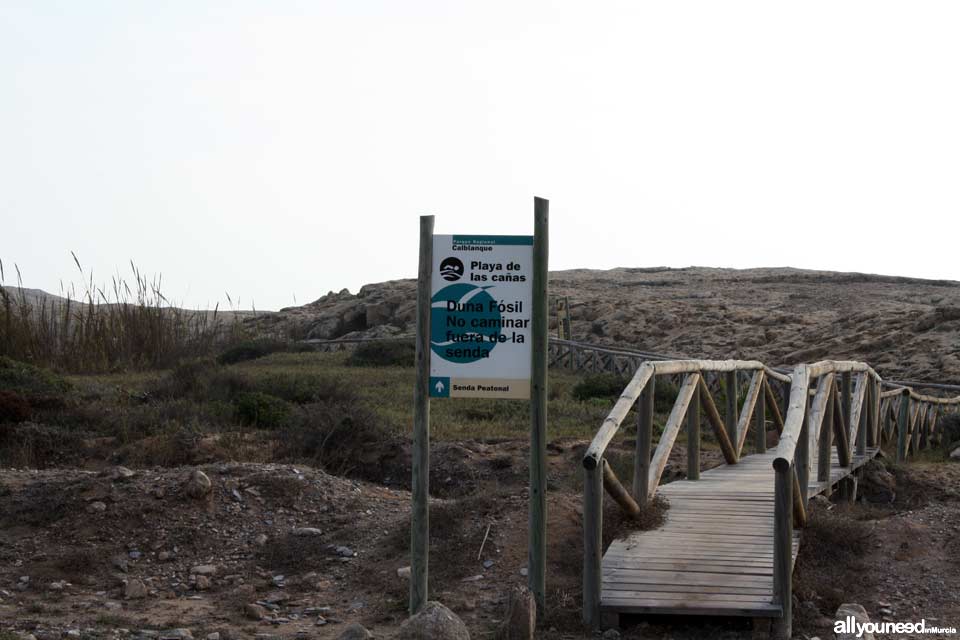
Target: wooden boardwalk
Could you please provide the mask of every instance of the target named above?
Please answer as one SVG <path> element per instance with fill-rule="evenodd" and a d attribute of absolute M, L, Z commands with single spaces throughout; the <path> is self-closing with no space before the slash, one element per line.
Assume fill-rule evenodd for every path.
<path fill-rule="evenodd" d="M 699 480 L 680 480 L 659 487 L 657 492 L 669 501 L 665 524 L 655 530 L 633 533 L 612 543 L 603 557 L 601 611 L 608 613 L 624 613 L 777 617 L 782 615 L 781 606 L 773 603 L 774 511 L 774 450 L 767 453 L 744 456 L 736 465 L 724 465 L 702 472 Z M 813 496 L 835 484 L 878 453 L 878 448 L 868 448 L 864 456 L 854 456 L 852 467 L 841 467 L 834 450 L 830 482 L 816 482 L 818 467 L 814 459 L 808 495 Z M 793 560 L 798 553 L 800 532 L 793 535 Z"/>

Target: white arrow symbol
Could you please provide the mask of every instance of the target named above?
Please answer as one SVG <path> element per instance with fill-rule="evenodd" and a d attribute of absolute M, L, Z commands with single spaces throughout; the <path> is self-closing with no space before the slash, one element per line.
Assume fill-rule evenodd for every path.
<path fill-rule="evenodd" d="M 444 388 L 444 384 L 440 381 L 438 381 L 435 386 L 436 389 L 438 394 L 443 392 Z"/>

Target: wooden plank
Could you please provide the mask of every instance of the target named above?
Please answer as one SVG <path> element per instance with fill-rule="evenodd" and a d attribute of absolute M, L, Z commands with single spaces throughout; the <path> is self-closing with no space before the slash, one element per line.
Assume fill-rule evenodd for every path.
<path fill-rule="evenodd" d="M 603 610 L 632 614 L 696 615 L 711 616 L 773 617 L 781 616 L 781 607 L 769 603 L 765 605 L 755 604 L 748 606 L 732 606 L 724 607 L 709 603 L 672 603 L 653 600 L 644 600 L 642 604 L 631 603 L 622 599 L 611 600 L 610 606 L 605 606 Z"/>

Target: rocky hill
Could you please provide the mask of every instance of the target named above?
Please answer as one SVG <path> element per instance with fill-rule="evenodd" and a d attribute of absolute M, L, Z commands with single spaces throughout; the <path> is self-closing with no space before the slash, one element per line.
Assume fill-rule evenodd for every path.
<path fill-rule="evenodd" d="M 960 383 L 960 282 L 781 268 L 739 270 L 695 267 L 682 269 L 656 268 L 620 268 L 606 271 L 581 269 L 550 273 L 551 306 L 556 295 L 570 297 L 573 339 L 691 357 L 758 359 L 775 366 L 822 359 L 856 359 L 870 362 L 883 376 Z M 307 305 L 284 309 L 271 317 L 256 319 L 260 327 L 307 338 L 407 335 L 413 333 L 416 295 L 414 280 L 397 280 L 363 286 L 355 296 L 346 290 L 330 293 Z"/>

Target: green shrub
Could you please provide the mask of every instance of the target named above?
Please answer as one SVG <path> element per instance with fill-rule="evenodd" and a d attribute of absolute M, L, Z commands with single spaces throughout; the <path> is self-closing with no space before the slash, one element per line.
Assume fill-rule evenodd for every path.
<path fill-rule="evenodd" d="M 415 346 L 412 342 L 402 341 L 384 341 L 380 342 L 366 342 L 358 345 L 347 359 L 346 364 L 350 366 L 390 366 L 413 367 L 415 359 Z"/>
<path fill-rule="evenodd" d="M 242 424 L 264 429 L 277 429 L 287 424 L 291 413 L 289 404 L 284 400 L 268 394 L 259 392 L 245 392 L 238 395 L 236 403 L 237 418 Z"/>
<path fill-rule="evenodd" d="M 5 423 L 17 423 L 29 420 L 31 415 L 31 409 L 30 405 L 23 396 L 18 393 L 11 391 L 4 391 L 0 390 L 0 424 Z"/>
<path fill-rule="evenodd" d="M 25 422 L 18 425 L 0 425 L 0 466 L 8 466 L 29 467 L 41 469 L 53 466 L 76 463 L 84 454 L 84 439 L 82 434 L 62 427 Z"/>
<path fill-rule="evenodd" d="M 283 342 L 271 340 L 254 340 L 241 343 L 231 347 L 220 354 L 217 358 L 218 364 L 227 365 L 257 359 L 275 353 L 287 350 L 287 344 Z"/>
<path fill-rule="evenodd" d="M 0 355 L 0 388 L 18 393 L 28 399 L 62 395 L 71 389 L 70 383 L 60 376 L 38 367 Z"/>
<path fill-rule="evenodd" d="M 580 382 L 576 384 L 572 390 L 573 398 L 579 401 L 587 400 L 592 398 L 611 399 L 619 397 L 629 382 L 629 378 L 608 373 L 589 375 Z"/>
<path fill-rule="evenodd" d="M 654 390 L 654 398 L 655 412 L 660 413 L 668 413 L 671 411 L 676 399 L 679 390 L 677 386 L 665 378 L 660 378 L 656 380 Z"/>
<path fill-rule="evenodd" d="M 180 363 L 163 378 L 154 385 L 151 391 L 157 397 L 171 399 L 191 398 L 201 401 L 219 400 L 224 401 L 232 400 L 239 392 L 250 390 L 250 384 L 239 372 L 219 366 L 213 359 L 201 358 Z"/>
<path fill-rule="evenodd" d="M 316 402 L 327 402 L 356 401 L 356 394 L 347 383 L 334 377 L 326 376 L 282 373 L 261 377 L 253 385 L 253 390 L 277 397 L 294 404 L 306 404 Z"/>

